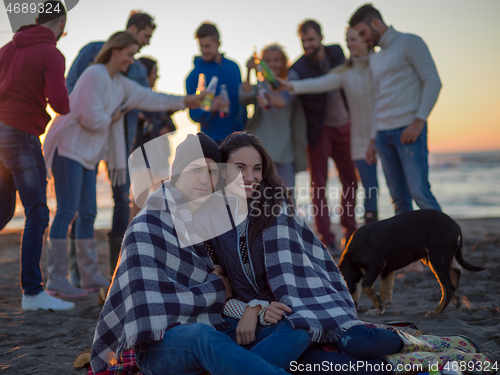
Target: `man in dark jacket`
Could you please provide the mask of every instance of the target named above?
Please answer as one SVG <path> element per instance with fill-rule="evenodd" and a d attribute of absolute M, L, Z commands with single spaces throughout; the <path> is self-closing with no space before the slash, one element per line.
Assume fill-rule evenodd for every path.
<path fill-rule="evenodd" d="M 39 139 L 51 117 L 46 111 L 47 101 L 56 112 L 66 114 L 70 111 L 69 102 L 64 79 L 65 59 L 56 47 L 56 43 L 63 33 L 66 21 L 66 12 L 63 5 L 58 1 L 48 1 L 43 4 L 52 4 L 52 9 L 60 9 L 59 13 L 40 13 L 36 26 L 23 27 L 14 35 L 13 40 L 0 49 L 0 230 L 13 218 L 16 201 L 16 191 L 18 191 L 25 210 L 26 221 L 22 237 L 21 252 L 21 285 L 23 289 L 22 306 L 23 310 L 69 310 L 76 306 L 72 303 L 63 301 L 47 294 L 43 289 L 40 265 L 43 237 L 49 221 L 49 212 L 46 202 L 46 169 Z"/>
<path fill-rule="evenodd" d="M 322 241 L 334 257 L 340 255 L 334 235 L 330 229 L 330 209 L 327 203 L 328 195 L 332 198 L 339 197 L 341 201 L 340 216 L 346 243 L 356 228 L 354 213 L 357 182 L 354 165 L 351 159 L 350 146 L 350 119 L 342 93 L 338 89 L 330 92 L 319 94 L 300 95 L 307 119 L 308 135 L 308 146 L 309 170 L 311 175 L 313 212 L 318 230 Z M 299 35 L 303 44 L 304 54 L 292 66 L 289 73 L 289 79 L 302 79 L 322 76 L 334 67 L 343 63 L 345 59 L 340 45 L 324 46 L 321 42 L 323 38 L 320 25 L 316 21 L 306 20 L 299 27 Z M 333 159 L 336 165 L 342 188 L 342 192 L 334 192 L 330 189 L 327 196 L 326 190 L 329 156 Z"/>

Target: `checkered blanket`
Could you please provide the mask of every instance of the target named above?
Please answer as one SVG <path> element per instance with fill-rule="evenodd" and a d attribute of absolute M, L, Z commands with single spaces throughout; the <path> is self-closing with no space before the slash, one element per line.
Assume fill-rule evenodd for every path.
<path fill-rule="evenodd" d="M 292 220 L 285 212 L 286 208 L 283 205 L 282 212 L 268 229 L 263 230 L 265 261 L 269 284 L 277 300 L 289 306 L 294 311 L 287 318 L 295 329 L 299 328 L 309 330 L 312 342 L 329 343 L 338 338 L 348 329 L 354 326 L 363 324 L 358 318 L 356 308 L 343 278 L 339 270 L 324 246 L 314 234 L 297 211 L 294 211 Z"/>
<path fill-rule="evenodd" d="M 91 356 L 91 366 L 95 373 L 102 372 L 125 351 L 140 343 L 161 340 L 168 328 L 178 324 L 204 323 L 219 329 L 226 328 L 221 313 L 226 296 L 225 286 L 220 278 L 212 273 L 213 264 L 202 244 L 196 244 L 199 240 L 194 233 L 189 209 L 182 195 L 167 182 L 149 197 L 144 207 L 132 222 L 125 235 L 121 258 L 96 328 Z"/>

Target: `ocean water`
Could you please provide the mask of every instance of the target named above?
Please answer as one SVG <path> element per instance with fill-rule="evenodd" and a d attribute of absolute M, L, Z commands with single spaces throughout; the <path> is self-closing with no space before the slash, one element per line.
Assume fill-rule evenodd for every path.
<path fill-rule="evenodd" d="M 429 177 L 432 190 L 444 212 L 455 218 L 475 218 L 500 217 L 500 151 L 492 152 L 443 154 L 430 154 L 429 159 L 430 168 Z M 113 202 L 111 196 L 111 189 L 104 170 L 98 174 L 98 214 L 96 220 L 96 228 L 101 229 L 110 228 Z M 296 182 L 297 206 L 308 222 L 312 221 L 311 213 L 312 209 L 309 194 L 309 175 L 306 171 L 297 174 Z M 328 187 L 328 202 L 333 222 L 339 223 L 340 185 L 333 163 L 330 164 Z M 378 194 L 379 218 L 388 218 L 394 215 L 393 207 L 382 169 L 379 162 L 378 169 L 379 189 Z M 21 229 L 24 224 L 23 207 L 18 199 L 15 216 L 5 229 Z M 357 220 L 361 223 L 363 212 L 363 189 L 358 187 L 357 196 Z M 49 183 L 48 202 L 52 218 L 55 211 L 55 201 L 53 191 Z M 419 208 L 414 204 L 415 209 Z"/>
<path fill-rule="evenodd" d="M 429 179 L 432 191 L 444 212 L 454 218 L 475 218 L 500 217 L 500 151 L 492 152 L 441 154 L 430 154 L 429 159 Z M 394 210 L 383 172 L 379 161 L 378 168 L 378 176 L 379 188 L 378 195 L 379 219 L 388 218 L 394 216 Z M 333 207 L 331 217 L 332 221 L 339 222 L 339 216 L 335 209 L 340 203 L 340 199 L 336 199 L 336 191 L 341 187 L 332 163 L 330 163 L 329 191 L 334 191 L 328 204 Z M 306 218 L 310 221 L 310 199 L 304 194 L 299 194 L 297 204 Z M 305 172 L 298 174 L 296 182 L 298 191 L 300 193 L 309 186 L 309 175 Z M 357 198 L 357 212 L 362 213 L 363 195 L 363 189 L 358 187 Z M 361 214 L 356 218 L 361 222 Z M 414 209 L 419 208 L 413 203 Z"/>

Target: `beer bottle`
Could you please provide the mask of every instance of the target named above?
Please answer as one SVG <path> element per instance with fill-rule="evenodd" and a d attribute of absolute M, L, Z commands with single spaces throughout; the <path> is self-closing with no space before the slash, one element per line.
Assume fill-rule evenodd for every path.
<path fill-rule="evenodd" d="M 262 71 L 262 73 L 265 79 L 270 83 L 274 90 L 280 87 L 280 83 L 276 80 L 276 76 L 272 69 L 262 60 L 260 63 Z"/>
<path fill-rule="evenodd" d="M 253 55 L 256 73 L 257 78 L 258 82 L 263 82 L 264 80 L 264 76 L 262 67 L 261 62 L 257 54 L 256 48 L 254 45 L 253 50 L 254 50 Z"/>
<path fill-rule="evenodd" d="M 271 105 L 270 101 L 268 97 L 268 92 L 265 86 L 265 82 L 259 82 L 256 88 L 257 92 L 257 96 L 261 99 L 261 103 L 259 103 L 262 109 L 266 110 L 270 109 Z"/>
<path fill-rule="evenodd" d="M 212 105 L 215 94 L 218 81 L 218 77 L 217 76 L 213 76 L 206 90 L 207 90 L 207 94 L 203 99 L 201 105 L 201 109 L 207 112 L 211 110 Z"/>
<path fill-rule="evenodd" d="M 199 74 L 198 85 L 196 91 L 196 95 L 200 95 L 200 93 L 204 91 L 206 88 L 206 86 L 205 75 L 202 73 Z"/>
<path fill-rule="evenodd" d="M 222 84 L 221 87 L 220 93 L 223 97 L 224 99 L 224 105 L 223 109 L 219 112 L 220 117 L 223 118 L 229 116 L 230 112 L 230 104 L 228 92 L 225 84 Z"/>

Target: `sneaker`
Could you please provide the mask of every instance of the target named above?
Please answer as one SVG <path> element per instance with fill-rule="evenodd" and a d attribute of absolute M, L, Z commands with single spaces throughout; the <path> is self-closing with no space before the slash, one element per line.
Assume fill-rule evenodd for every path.
<path fill-rule="evenodd" d="M 75 304 L 71 302 L 67 302 L 57 298 L 50 296 L 45 290 L 34 296 L 27 296 L 23 293 L 22 300 L 22 310 L 30 310 L 34 311 L 39 310 L 47 310 L 62 311 L 71 310 L 75 308 Z"/>
<path fill-rule="evenodd" d="M 342 253 L 338 247 L 335 242 L 331 242 L 333 243 L 325 244 L 325 246 L 332 257 L 337 257 L 341 256 Z"/>

